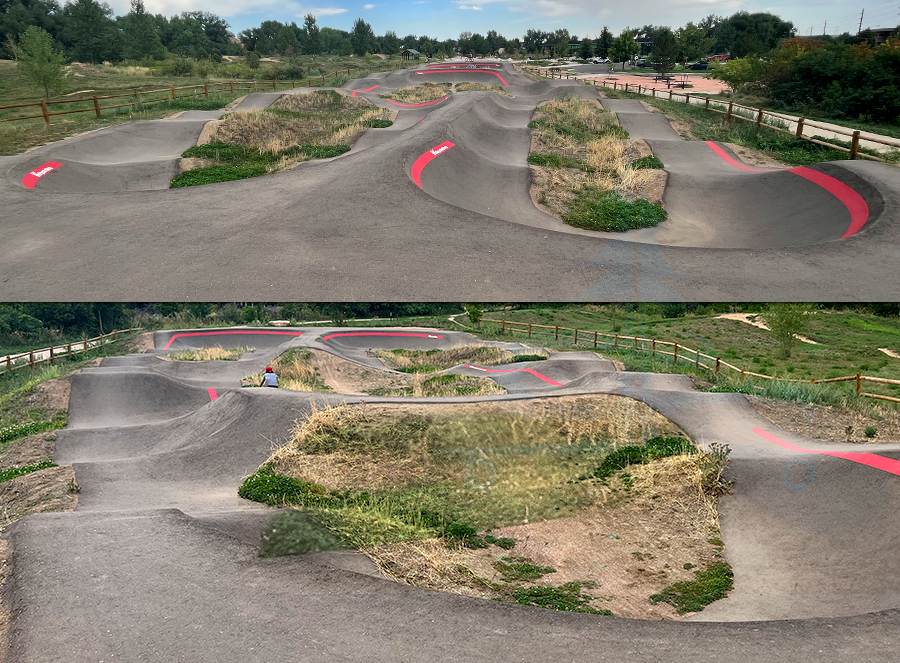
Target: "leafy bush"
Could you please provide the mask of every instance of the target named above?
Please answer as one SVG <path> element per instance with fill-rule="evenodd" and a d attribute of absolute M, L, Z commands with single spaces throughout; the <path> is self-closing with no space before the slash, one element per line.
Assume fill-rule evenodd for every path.
<path fill-rule="evenodd" d="M 632 162 L 632 166 L 635 170 L 642 169 L 663 169 L 664 166 L 660 159 L 653 155 L 649 155 L 635 160 Z"/>
<path fill-rule="evenodd" d="M 617 192 L 605 192 L 595 188 L 588 187 L 578 192 L 567 213 L 563 216 L 563 220 L 570 225 L 591 230 L 620 232 L 637 228 L 653 227 L 667 218 L 667 213 L 660 204 L 655 204 L 645 200 L 626 201 Z"/>
<path fill-rule="evenodd" d="M 877 433 L 877 427 L 870 425 L 865 427 L 864 432 L 865 437 L 870 439 L 876 437 Z"/>
<path fill-rule="evenodd" d="M 327 500 L 324 487 L 314 483 L 282 476 L 275 473 L 270 465 L 264 465 L 257 472 L 246 479 L 237 492 L 240 497 L 273 506 L 298 505 L 317 505 Z"/>
<path fill-rule="evenodd" d="M 508 550 L 512 549 L 516 543 L 514 539 L 506 537 L 496 537 L 490 533 L 484 536 L 485 542 L 499 547 Z"/>

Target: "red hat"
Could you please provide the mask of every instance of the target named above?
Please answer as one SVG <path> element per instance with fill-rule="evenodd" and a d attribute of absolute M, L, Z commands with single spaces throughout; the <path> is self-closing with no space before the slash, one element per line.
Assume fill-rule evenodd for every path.
<path fill-rule="evenodd" d="M 273 370 L 272 367 L 267 367 L 265 370 L 266 373 L 270 373 L 274 371 Z"/>

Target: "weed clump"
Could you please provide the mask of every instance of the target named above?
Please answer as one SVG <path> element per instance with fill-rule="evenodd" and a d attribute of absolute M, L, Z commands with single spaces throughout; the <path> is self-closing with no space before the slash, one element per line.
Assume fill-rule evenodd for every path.
<path fill-rule="evenodd" d="M 541 566 L 533 564 L 531 559 L 524 557 L 515 558 L 503 557 L 492 565 L 500 574 L 505 582 L 522 581 L 527 582 L 539 579 L 545 575 L 556 572 L 555 568 L 548 566 Z"/>
<path fill-rule="evenodd" d="M 676 608 L 679 614 L 701 611 L 707 605 L 725 596 L 733 585 L 733 573 L 730 565 L 725 561 L 711 563 L 705 571 L 695 571 L 696 580 L 676 583 L 660 592 L 651 596 L 650 601 L 654 604 L 665 602 Z"/>
<path fill-rule="evenodd" d="M 564 611 L 586 613 L 611 616 L 612 612 L 608 610 L 598 610 L 590 607 L 589 604 L 593 597 L 581 593 L 581 589 L 589 584 L 575 581 L 557 587 L 535 586 L 529 588 L 519 587 L 512 592 L 512 596 L 519 604 L 536 606 Z"/>
<path fill-rule="evenodd" d="M 599 479 L 604 479 L 633 464 L 645 464 L 661 458 L 678 455 L 695 454 L 697 450 L 687 439 L 677 438 L 653 438 L 647 441 L 646 446 L 629 446 L 623 447 L 609 454 L 595 470 L 593 476 Z"/>
<path fill-rule="evenodd" d="M 570 225 L 591 230 L 621 232 L 631 229 L 652 227 L 667 219 L 667 213 L 660 203 L 652 203 L 644 199 L 626 200 L 615 191 L 604 191 L 591 187 L 587 187 L 578 192 L 567 213 L 563 216 L 563 220 Z"/>

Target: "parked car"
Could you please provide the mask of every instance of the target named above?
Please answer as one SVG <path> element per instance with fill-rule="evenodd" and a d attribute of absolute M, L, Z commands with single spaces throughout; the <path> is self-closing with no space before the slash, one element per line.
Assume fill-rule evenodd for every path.
<path fill-rule="evenodd" d="M 609 58 L 604 58 L 596 57 L 591 60 L 592 64 L 599 64 L 610 63 L 610 62 Z"/>
<path fill-rule="evenodd" d="M 709 67 L 709 62 L 703 61 L 704 62 L 699 62 L 688 64 L 688 68 L 692 70 L 707 70 Z"/>

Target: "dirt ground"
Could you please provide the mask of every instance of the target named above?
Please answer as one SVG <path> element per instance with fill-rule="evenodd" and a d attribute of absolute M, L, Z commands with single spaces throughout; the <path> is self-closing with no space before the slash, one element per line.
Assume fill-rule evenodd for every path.
<path fill-rule="evenodd" d="M 900 415 L 886 411 L 880 420 L 857 412 L 836 409 L 829 406 L 810 404 L 790 403 L 748 396 L 755 409 L 763 416 L 782 428 L 810 438 L 831 442 L 847 442 L 857 444 L 884 442 L 900 442 Z M 868 439 L 864 434 L 866 426 L 874 426 L 877 430 L 876 436 Z M 852 427 L 852 432 L 848 435 L 846 431 L 848 427 Z"/>
<path fill-rule="evenodd" d="M 395 374 L 367 367 L 344 359 L 324 351 L 309 349 L 313 357 L 313 363 L 322 381 L 336 393 L 351 395 L 358 395 L 367 394 L 369 390 L 382 388 L 389 389 L 395 389 L 409 386 L 409 378 L 405 375 Z"/>
<path fill-rule="evenodd" d="M 66 411 L 68 407 L 68 403 L 71 390 L 70 380 L 67 378 L 58 378 L 39 383 L 35 386 L 32 392 L 28 397 L 25 404 L 25 409 L 38 408 L 45 408 L 49 411 L 53 412 L 60 411 Z"/>
<path fill-rule="evenodd" d="M 155 349 L 154 336 L 154 332 L 145 332 L 127 341 L 130 351 L 137 352 L 144 352 Z"/>
<path fill-rule="evenodd" d="M 703 570 L 721 554 L 715 501 L 698 491 L 696 464 L 683 457 L 668 459 L 630 470 L 636 481 L 631 491 L 624 491 L 621 482 L 611 481 L 608 499 L 575 516 L 503 528 L 493 532 L 494 536 L 514 538 L 516 545 L 508 551 L 492 545 L 485 549 L 448 548 L 438 540 L 394 544 L 366 551 L 387 575 L 408 584 L 484 598 L 507 598 L 514 585 L 559 586 L 572 581 L 594 583 L 581 591 L 593 597 L 592 608 L 610 610 L 615 616 L 651 620 L 670 620 L 683 618 L 668 603 L 652 604 L 648 597 L 676 582 L 696 579 L 690 565 Z M 531 563 L 556 569 L 533 583 L 505 583 L 493 564 L 503 557 L 528 558 Z"/>

